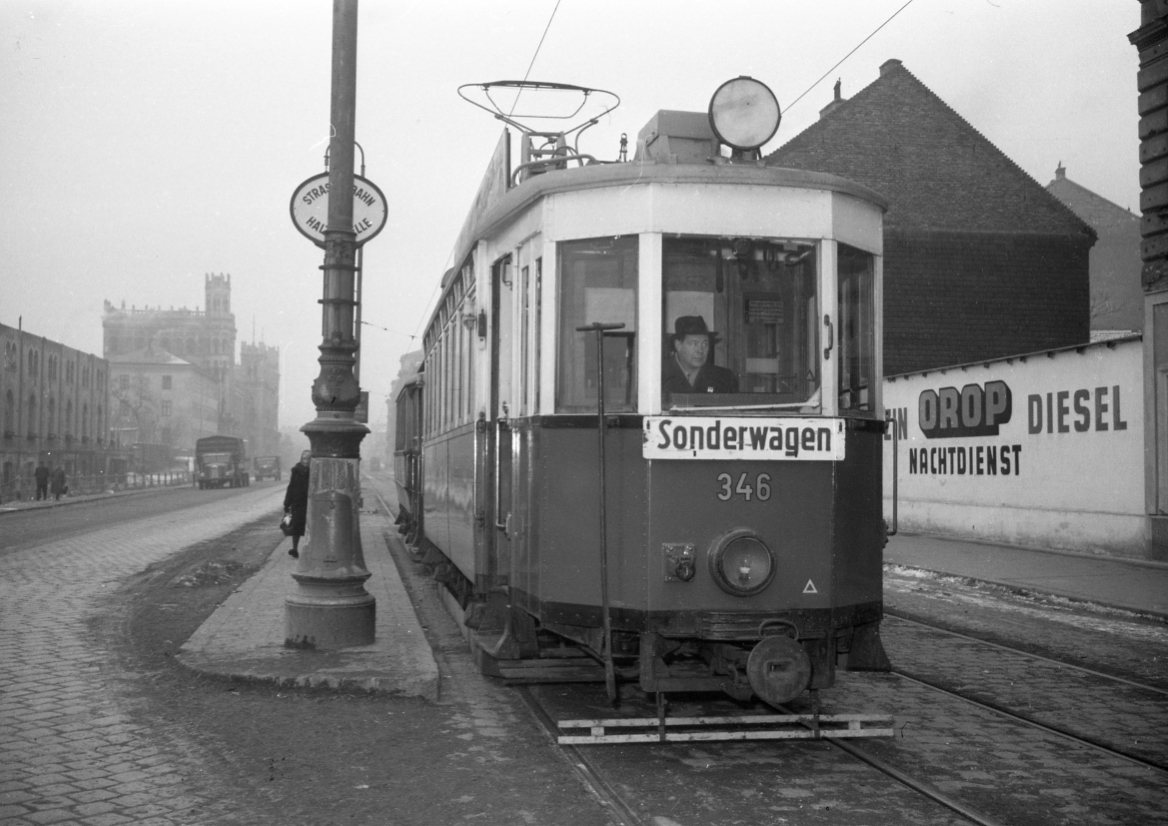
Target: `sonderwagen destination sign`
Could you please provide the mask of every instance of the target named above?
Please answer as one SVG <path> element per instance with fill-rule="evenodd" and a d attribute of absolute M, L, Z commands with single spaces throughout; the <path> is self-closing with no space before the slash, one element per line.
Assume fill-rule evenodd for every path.
<path fill-rule="evenodd" d="M 845 457 L 844 419 L 813 418 L 681 417 L 651 416 L 644 419 L 643 457 L 649 459 L 721 459 L 783 461 L 842 461 Z"/>
<path fill-rule="evenodd" d="M 306 180 L 297 187 L 291 199 L 290 211 L 296 229 L 319 246 L 323 247 L 328 222 L 329 173 L 322 173 Z M 354 175 L 353 229 L 356 234 L 356 244 L 361 245 L 370 240 L 382 230 L 387 220 L 387 200 L 379 188 L 370 181 L 358 175 Z"/>

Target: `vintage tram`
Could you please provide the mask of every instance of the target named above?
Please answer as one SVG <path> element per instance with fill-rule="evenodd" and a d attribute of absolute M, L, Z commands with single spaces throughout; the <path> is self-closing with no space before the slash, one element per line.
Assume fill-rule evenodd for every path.
<path fill-rule="evenodd" d="M 719 88 L 707 112 L 660 111 L 640 133 L 632 160 L 599 163 L 568 143 L 573 132 L 537 131 L 498 113 L 520 133 L 521 163 L 511 170 L 507 129 L 468 217 L 424 338 L 424 368 L 398 395 L 397 470 L 404 529 L 436 571 L 485 672 L 518 681 L 607 679 L 637 681 L 646 692 L 715 691 L 777 705 L 833 684 L 836 668 L 879 670 L 889 667 L 880 639 L 883 549 L 881 359 L 882 197 L 864 186 L 830 175 L 767 166 L 757 150 L 777 129 L 778 109 L 768 88 L 746 77 Z M 597 91 L 559 85 L 506 83 L 475 86 L 489 97 L 498 87 L 597 96 Z"/>

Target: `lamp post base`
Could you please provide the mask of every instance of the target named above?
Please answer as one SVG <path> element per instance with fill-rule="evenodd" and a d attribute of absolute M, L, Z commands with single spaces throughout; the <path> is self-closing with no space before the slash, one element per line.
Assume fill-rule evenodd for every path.
<path fill-rule="evenodd" d="M 364 590 L 363 583 L 367 576 L 340 582 L 334 579 L 325 580 L 293 574 L 298 584 L 297 591 L 285 597 L 285 647 L 312 650 L 328 650 L 373 644 L 375 640 L 375 623 L 376 609 L 375 598 Z"/>

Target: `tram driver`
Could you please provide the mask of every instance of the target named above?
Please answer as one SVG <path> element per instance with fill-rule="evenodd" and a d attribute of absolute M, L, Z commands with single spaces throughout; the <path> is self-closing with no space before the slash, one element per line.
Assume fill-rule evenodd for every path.
<path fill-rule="evenodd" d="M 675 322 L 675 330 L 672 336 L 672 352 L 666 357 L 662 375 L 662 400 L 667 403 L 671 394 L 718 393 L 734 393 L 738 391 L 738 378 L 731 370 L 708 363 L 710 346 L 714 335 L 708 328 L 703 316 L 679 316 Z"/>

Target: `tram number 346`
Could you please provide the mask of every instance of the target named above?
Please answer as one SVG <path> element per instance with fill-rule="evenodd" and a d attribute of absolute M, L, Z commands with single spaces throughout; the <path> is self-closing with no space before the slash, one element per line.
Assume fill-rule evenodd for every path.
<path fill-rule="evenodd" d="M 748 478 L 748 474 L 744 472 L 740 475 L 735 483 L 731 474 L 727 473 L 720 473 L 717 478 L 720 485 L 719 500 L 728 501 L 735 496 L 741 496 L 750 501 L 755 498 L 761 501 L 769 500 L 771 494 L 770 475 L 766 473 L 757 474 L 753 486 Z"/>

